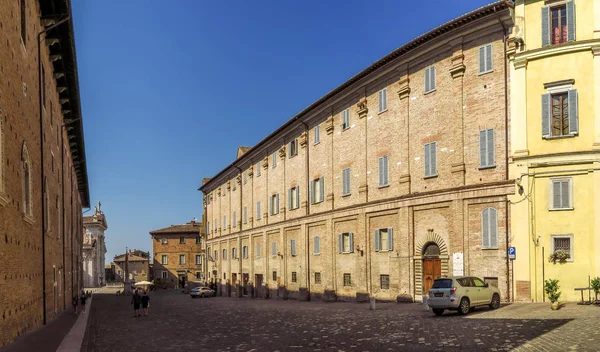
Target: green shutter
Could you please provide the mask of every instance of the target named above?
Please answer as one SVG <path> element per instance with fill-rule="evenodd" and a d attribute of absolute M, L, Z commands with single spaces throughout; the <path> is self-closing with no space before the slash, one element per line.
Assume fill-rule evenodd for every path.
<path fill-rule="evenodd" d="M 338 251 L 339 253 L 343 253 L 343 241 L 342 234 L 339 234 L 338 237 Z"/>
<path fill-rule="evenodd" d="M 551 96 L 548 92 L 548 94 L 542 94 L 542 137 L 551 137 L 551 127 L 550 123 L 551 119 Z"/>
<path fill-rule="evenodd" d="M 568 90 L 568 102 L 569 124 L 569 134 L 574 135 L 578 134 L 578 95 L 577 90 Z"/>
<path fill-rule="evenodd" d="M 375 229 L 374 236 L 375 250 L 376 252 L 380 251 L 380 231 L 378 228 L 376 231 Z"/>
<path fill-rule="evenodd" d="M 571 0 L 566 2 L 566 6 L 567 28 L 567 40 L 568 42 L 575 41 L 576 39 L 576 19 L 575 2 Z"/>
<path fill-rule="evenodd" d="M 353 239 L 353 233 L 349 233 L 349 252 L 352 253 L 354 252 Z"/>
<path fill-rule="evenodd" d="M 541 14 L 542 36 L 542 47 L 545 47 L 551 45 L 551 40 L 550 17 L 550 7 L 548 6 L 544 6 L 541 10 Z"/>
<path fill-rule="evenodd" d="M 388 250 L 393 250 L 393 230 L 392 228 L 388 228 Z"/>

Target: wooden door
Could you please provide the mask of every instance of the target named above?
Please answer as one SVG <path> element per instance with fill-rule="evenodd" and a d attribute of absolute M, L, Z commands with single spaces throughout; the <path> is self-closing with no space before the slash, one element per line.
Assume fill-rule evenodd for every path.
<path fill-rule="evenodd" d="M 255 277 L 255 297 L 263 298 L 263 275 L 261 274 L 256 274 Z"/>
<path fill-rule="evenodd" d="M 434 280 L 441 277 L 441 259 L 423 259 L 423 294 L 427 294 L 433 284 Z"/>

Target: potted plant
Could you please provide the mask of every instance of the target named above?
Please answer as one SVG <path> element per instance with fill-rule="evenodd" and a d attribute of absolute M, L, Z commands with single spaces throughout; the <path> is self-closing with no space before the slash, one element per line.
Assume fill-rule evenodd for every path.
<path fill-rule="evenodd" d="M 569 252 L 562 250 L 557 250 L 549 256 L 549 262 L 550 262 L 554 264 L 558 263 L 562 264 L 566 263 L 567 260 L 569 256 Z"/>
<path fill-rule="evenodd" d="M 597 277 L 591 280 L 591 287 L 594 291 L 595 295 L 595 303 L 598 304 L 598 295 L 600 291 L 600 277 Z"/>
<path fill-rule="evenodd" d="M 559 280 L 553 279 L 549 279 L 544 281 L 544 289 L 546 294 L 548 298 L 552 304 L 551 306 L 552 310 L 558 310 L 560 306 L 558 301 L 561 294 L 559 290 Z"/>

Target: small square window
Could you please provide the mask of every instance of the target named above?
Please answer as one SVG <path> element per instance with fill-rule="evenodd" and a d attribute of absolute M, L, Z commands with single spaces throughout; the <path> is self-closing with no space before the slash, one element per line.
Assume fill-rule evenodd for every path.
<path fill-rule="evenodd" d="M 167 279 L 168 277 L 168 272 L 166 271 L 162 271 L 162 279 Z"/>
<path fill-rule="evenodd" d="M 180 237 L 179 242 L 181 244 L 185 244 L 185 238 L 184 237 Z"/>
<path fill-rule="evenodd" d="M 161 242 L 163 245 L 168 243 L 168 242 L 167 238 L 163 238 L 162 237 Z"/>
<path fill-rule="evenodd" d="M 196 272 L 195 274 L 195 278 L 197 279 L 201 279 L 201 272 Z"/>
<path fill-rule="evenodd" d="M 197 236 L 195 240 L 196 245 L 197 244 L 200 244 L 201 242 L 201 237 L 199 236 Z"/>
<path fill-rule="evenodd" d="M 321 284 L 321 273 L 319 272 L 315 272 L 315 284 Z"/>
<path fill-rule="evenodd" d="M 351 286 L 351 274 L 349 273 L 344 273 L 343 276 L 343 285 L 346 286 Z"/>
<path fill-rule="evenodd" d="M 292 272 L 292 282 L 296 283 L 297 281 L 297 274 L 296 272 Z"/>
<path fill-rule="evenodd" d="M 346 130 L 346 129 L 350 128 L 350 109 L 345 109 L 342 113 L 342 130 Z"/>
<path fill-rule="evenodd" d="M 551 249 L 551 253 L 554 253 L 558 251 L 562 251 L 567 253 L 567 261 L 573 261 L 573 235 L 552 235 Z"/>
<path fill-rule="evenodd" d="M 389 275 L 380 275 L 380 281 L 381 289 L 389 289 Z"/>

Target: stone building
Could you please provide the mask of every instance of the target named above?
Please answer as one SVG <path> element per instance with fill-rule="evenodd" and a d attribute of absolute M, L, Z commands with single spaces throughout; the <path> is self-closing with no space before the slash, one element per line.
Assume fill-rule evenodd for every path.
<path fill-rule="evenodd" d="M 165 228 L 152 231 L 150 233 L 152 239 L 154 259 L 153 262 L 153 272 L 154 282 L 157 287 L 172 288 L 183 288 L 188 281 L 204 279 L 203 274 L 204 260 L 202 244 L 203 227 L 201 223 L 194 220 L 185 224 L 177 225 L 173 225 Z"/>
<path fill-rule="evenodd" d="M 206 223 L 207 277 L 218 284 L 219 294 L 302 299 L 365 300 L 371 297 L 381 300 L 422 300 L 435 278 L 447 275 L 477 275 L 500 289 L 504 301 L 510 298 L 507 246 L 510 240 L 506 197 L 514 192 L 514 182 L 509 180 L 506 159 L 508 144 L 508 74 L 505 64 L 506 47 L 504 41 L 512 24 L 510 1 L 497 1 L 442 25 L 393 51 L 300 112 L 249 150 L 239 150 L 237 159 L 202 185 Z"/>
<path fill-rule="evenodd" d="M 0 347 L 6 345 L 20 336 L 51 321 L 62 312 L 71 309 L 71 299 L 82 287 L 81 265 L 82 251 L 82 207 L 90 207 L 83 130 L 81 115 L 73 26 L 71 20 L 62 20 L 71 15 L 70 0 L 22 0 L 0 2 L 0 248 L 2 271 L 0 283 Z"/>
<path fill-rule="evenodd" d="M 600 276 L 600 194 L 600 74 L 600 0 L 536 1 L 516 0 L 515 5 L 515 29 L 509 52 L 511 122 L 510 177 L 518 181 L 520 191 L 511 198 L 511 230 L 522 235 L 515 238 L 517 254 L 514 264 L 515 295 L 517 300 L 541 302 L 548 299 L 543 292 L 545 279 L 558 279 L 562 292 L 561 299 L 572 301 L 580 300 L 580 293 L 575 288 L 589 287 L 589 277 Z M 567 255 L 563 264 L 550 262 L 550 256 L 559 251 Z"/>
<path fill-rule="evenodd" d="M 102 287 L 106 284 L 105 267 L 105 256 L 106 252 L 105 237 L 104 233 L 108 227 L 105 215 L 101 210 L 101 203 L 99 202 L 95 209 L 93 216 L 85 216 L 83 219 L 84 232 L 83 247 L 83 270 L 84 288 Z"/>
<path fill-rule="evenodd" d="M 128 255 L 122 254 L 114 257 L 115 273 L 115 281 L 120 282 L 125 282 L 125 276 L 127 272 L 129 276 L 129 282 L 133 283 L 143 281 L 148 281 L 150 273 L 149 266 L 149 256 L 145 255 L 140 255 L 143 253 L 135 253 L 131 250 Z"/>

